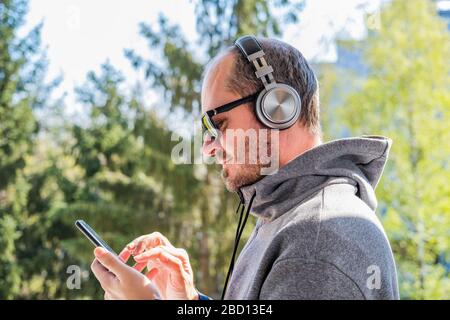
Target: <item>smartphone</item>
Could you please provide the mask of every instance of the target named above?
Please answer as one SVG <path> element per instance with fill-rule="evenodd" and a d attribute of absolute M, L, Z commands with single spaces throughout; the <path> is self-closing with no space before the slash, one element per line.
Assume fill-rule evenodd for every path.
<path fill-rule="evenodd" d="M 83 220 L 76 220 L 75 224 L 78 229 L 93 243 L 95 247 L 101 247 L 116 255 L 117 255 L 117 253 L 109 247 L 103 239 Z"/>

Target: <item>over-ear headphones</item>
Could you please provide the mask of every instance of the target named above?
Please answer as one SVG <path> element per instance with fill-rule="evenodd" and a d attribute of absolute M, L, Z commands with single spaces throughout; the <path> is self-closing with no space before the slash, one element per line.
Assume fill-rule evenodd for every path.
<path fill-rule="evenodd" d="M 289 85 L 276 82 L 273 76 L 273 67 L 264 59 L 265 54 L 258 40 L 253 36 L 246 35 L 236 40 L 235 44 L 247 59 L 254 65 L 256 77 L 262 81 L 264 88 L 260 93 L 256 101 L 256 115 L 259 121 L 269 128 L 276 129 L 285 129 L 291 127 L 299 118 L 301 110 L 301 99 L 299 93 Z"/>

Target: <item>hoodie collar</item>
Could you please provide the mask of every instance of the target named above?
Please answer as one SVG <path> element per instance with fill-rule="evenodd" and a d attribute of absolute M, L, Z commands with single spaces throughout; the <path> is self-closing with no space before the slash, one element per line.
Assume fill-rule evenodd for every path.
<path fill-rule="evenodd" d="M 358 188 L 357 194 L 373 211 L 378 206 L 374 191 L 384 169 L 392 142 L 389 138 L 378 136 L 363 136 L 359 137 L 341 139 L 322 144 L 305 152 L 279 169 L 276 173 L 266 176 L 252 185 L 241 187 L 238 192 L 241 202 L 247 205 L 252 197 L 255 196 L 252 203 L 251 214 L 265 220 L 271 221 L 295 207 L 330 183 L 330 179 L 353 184 Z"/>

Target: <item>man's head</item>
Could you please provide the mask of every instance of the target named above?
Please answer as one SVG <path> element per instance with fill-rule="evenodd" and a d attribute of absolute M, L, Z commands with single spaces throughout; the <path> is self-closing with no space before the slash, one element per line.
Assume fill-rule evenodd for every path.
<path fill-rule="evenodd" d="M 273 137 L 277 136 L 276 147 L 278 165 L 282 166 L 302 153 L 320 142 L 320 135 L 318 83 L 312 70 L 300 52 L 288 44 L 273 39 L 257 38 L 265 54 L 266 62 L 273 67 L 273 75 L 276 82 L 292 86 L 300 95 L 302 102 L 302 106 L 299 120 L 291 127 L 281 131 L 276 136 L 272 130 L 268 130 L 257 118 L 254 112 L 254 102 L 248 103 L 226 112 L 215 115 L 212 119 L 219 127 L 221 134 L 217 140 L 205 140 L 203 147 L 204 152 L 211 156 L 221 155 L 219 161 L 222 165 L 222 175 L 229 190 L 235 191 L 242 186 L 250 184 L 262 178 L 261 170 L 268 163 L 262 163 L 260 153 L 262 132 L 266 135 L 263 145 L 267 147 L 269 154 L 273 147 Z M 202 90 L 202 111 L 205 112 L 260 91 L 264 89 L 262 81 L 256 77 L 254 67 L 236 47 L 232 46 L 223 51 L 210 62 L 206 68 Z M 245 143 L 241 144 L 237 143 L 236 130 L 253 133 L 244 137 Z M 236 161 L 238 154 L 245 154 L 245 162 Z M 229 140 L 231 132 L 236 136 Z M 256 162 L 249 161 L 256 158 Z"/>

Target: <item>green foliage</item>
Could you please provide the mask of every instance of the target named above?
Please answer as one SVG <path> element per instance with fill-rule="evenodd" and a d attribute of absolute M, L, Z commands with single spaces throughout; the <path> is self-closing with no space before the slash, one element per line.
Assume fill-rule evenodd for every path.
<path fill-rule="evenodd" d="M 47 259 L 52 256 L 51 240 L 47 238 L 47 228 L 51 223 L 46 215 L 53 202 L 51 194 L 44 195 L 48 171 L 37 172 L 30 170 L 29 161 L 33 153 L 39 126 L 33 110 L 51 105 L 46 101 L 56 83 L 46 84 L 45 79 L 46 64 L 45 53 L 41 48 L 40 41 L 41 24 L 35 27 L 23 37 L 18 36 L 19 29 L 23 26 L 27 5 L 27 1 L 13 0 L 0 3 L 0 176 L 0 298 L 47 296 L 49 285 L 44 276 L 56 270 L 57 262 L 49 264 Z"/>
<path fill-rule="evenodd" d="M 40 44 L 40 24 L 22 38 L 17 35 L 24 22 L 27 5 L 26 0 L 4 0 L 0 7 L 0 298 L 77 298 L 103 298 L 102 289 L 89 273 L 93 247 L 74 227 L 74 219 L 86 219 L 117 252 L 136 236 L 156 231 L 162 232 L 178 247 L 186 248 L 190 256 L 198 289 L 215 297 L 219 296 L 227 269 L 234 238 L 237 198 L 225 190 L 214 165 L 175 165 L 170 158 L 176 141 L 172 141 L 171 119 L 192 119 L 199 115 L 201 76 L 205 63 L 221 49 L 242 34 L 280 35 L 285 23 L 295 22 L 304 2 L 251 0 L 225 1 L 195 0 L 198 40 L 190 43 L 179 28 L 162 15 L 156 25 L 141 24 L 141 34 L 147 41 L 151 51 L 144 57 L 129 49 L 124 52 L 134 67 L 146 75 L 146 86 L 159 90 L 164 102 L 157 106 L 170 117 L 163 118 L 145 104 L 138 92 L 126 91 L 127 79 L 109 63 L 102 64 L 100 72 L 89 72 L 85 84 L 75 89 L 79 102 L 85 107 L 87 120 L 80 124 L 62 116 L 56 107 L 61 103 L 49 98 L 57 82 L 45 83 L 46 58 Z M 377 191 L 383 220 L 398 264 L 402 297 L 414 299 L 450 297 L 449 269 L 450 253 L 449 121 L 450 97 L 449 35 L 431 3 L 425 0 L 413 0 L 406 6 L 403 1 L 397 0 L 383 7 L 380 30 L 372 31 L 362 43 L 369 69 L 368 77 L 362 81 L 343 71 L 322 65 L 320 78 L 326 137 L 338 137 L 344 128 L 356 134 L 383 134 L 394 139 L 390 161 Z M 69 265 L 78 265 L 85 271 L 81 290 L 70 290 L 66 285 Z M 334 96 L 349 87 L 350 79 L 357 89 L 350 92 L 339 112 L 345 128 L 328 111 L 338 107 Z M 55 122 L 39 120 L 37 110 L 53 114 Z M 254 220 L 250 220 L 242 241 L 248 237 Z"/>
<path fill-rule="evenodd" d="M 354 134 L 382 134 L 393 139 L 391 157 L 377 191 L 382 211 L 386 211 L 383 220 L 390 239 L 399 269 L 401 297 L 411 299 L 428 299 L 450 297 L 449 263 L 450 259 L 450 189 L 449 185 L 450 133 L 450 77 L 450 36 L 443 21 L 437 16 L 434 3 L 424 0 L 414 0 L 406 3 L 398 0 L 386 5 L 381 12 L 381 29 L 370 33 L 368 39 L 364 42 L 367 62 L 370 68 L 370 72 L 360 92 L 350 94 L 341 111 L 341 118 Z"/>
<path fill-rule="evenodd" d="M 200 36 L 199 43 L 206 47 L 208 56 L 212 57 L 222 48 L 226 45 L 231 45 L 236 38 L 242 35 L 248 34 L 252 34 L 264 36 L 273 35 L 281 35 L 284 24 L 289 23 L 293 23 L 298 21 L 298 13 L 303 9 L 304 1 L 300 1 L 278 0 L 274 1 L 258 0 L 219 1 L 211 0 L 199 0 L 195 2 L 196 24 L 197 30 Z M 278 11 L 278 15 L 273 13 Z"/>

